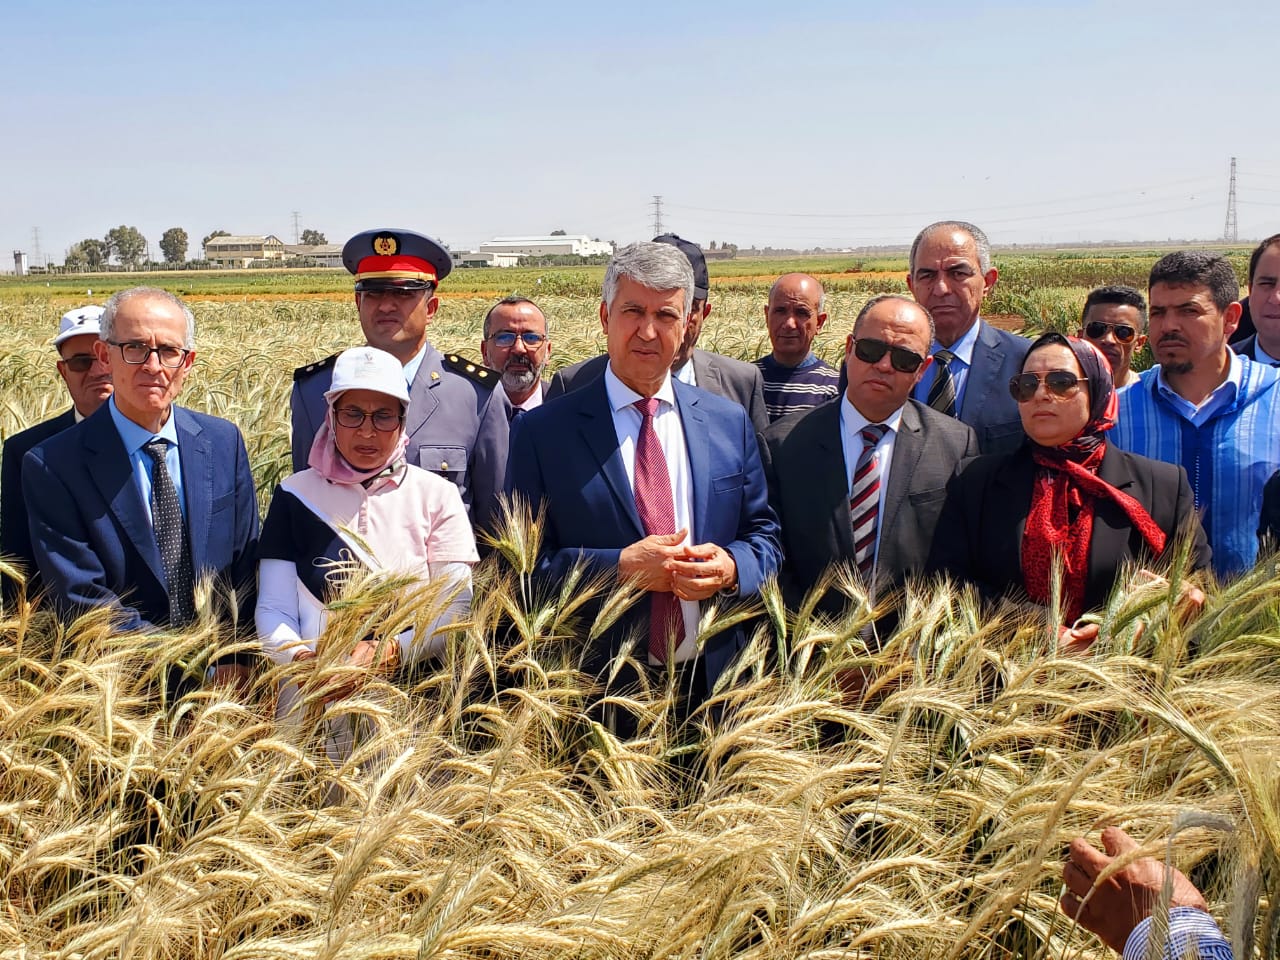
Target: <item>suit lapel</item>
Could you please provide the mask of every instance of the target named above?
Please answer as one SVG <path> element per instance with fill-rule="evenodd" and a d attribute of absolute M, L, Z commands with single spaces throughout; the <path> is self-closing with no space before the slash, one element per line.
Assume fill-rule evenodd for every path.
<path fill-rule="evenodd" d="M 724 395 L 719 368 L 711 360 L 712 355 L 702 350 L 694 349 L 691 361 L 693 364 L 696 383 L 697 387 L 719 395 Z"/>
<path fill-rule="evenodd" d="M 405 421 L 406 436 L 412 438 L 431 416 L 440 403 L 435 388 L 440 384 L 443 372 L 443 359 L 441 354 L 429 343 L 410 389 L 410 402 Z"/>
<path fill-rule="evenodd" d="M 979 329 L 965 388 L 965 394 L 959 418 L 963 419 L 999 393 L 1000 385 L 996 382 L 1003 367 L 1004 343 L 985 322 L 978 318 Z"/>
<path fill-rule="evenodd" d="M 1119 559 L 1129 554 L 1130 526 L 1127 517 L 1119 506 L 1104 498 L 1099 498 L 1096 503 L 1087 564 L 1087 582 L 1093 584 L 1098 576 L 1098 564 L 1105 566 L 1103 572 L 1107 581 L 1114 580 L 1114 572 Z M 1098 470 L 1098 478 L 1133 497 L 1134 478 L 1124 469 L 1123 458 L 1113 446 L 1109 445 Z M 1123 520 L 1122 525 L 1118 527 L 1106 521 L 1107 516 L 1119 516 Z"/>
<path fill-rule="evenodd" d="M 84 446 L 86 470 L 121 527 L 158 582 L 164 585 L 165 579 L 161 558 L 129 457 L 112 420 L 108 404 L 103 404 L 98 411 L 83 424 L 82 442 Z"/>
<path fill-rule="evenodd" d="M 633 524 L 637 541 L 645 536 L 643 525 L 635 505 L 634 496 L 623 465 L 604 377 L 602 376 L 569 395 L 579 397 L 578 408 L 582 437 L 595 458 L 611 490 Z"/>
<path fill-rule="evenodd" d="M 850 560 L 854 559 L 855 551 L 849 505 L 849 479 L 846 471 L 840 413 L 841 403 L 836 402 L 823 405 L 810 414 L 814 419 L 816 444 L 819 451 L 817 462 L 813 464 L 815 486 L 813 503 L 820 506 L 824 504 L 832 505 L 828 516 L 838 556 Z"/>
<path fill-rule="evenodd" d="M 689 532 L 689 543 L 706 543 L 705 531 L 707 527 L 710 504 L 710 487 L 712 479 L 710 461 L 710 433 L 706 413 L 699 407 L 697 394 L 682 383 L 674 382 L 678 413 L 681 419 L 689 463 L 693 496 L 693 508 L 692 521 L 694 529 Z"/>
<path fill-rule="evenodd" d="M 193 569 L 198 577 L 209 552 L 211 510 L 213 498 L 214 465 L 211 445 L 198 424 L 185 410 L 175 407 L 176 427 L 179 439 L 178 445 Z"/>
<path fill-rule="evenodd" d="M 903 406 L 890 467 L 889 484 L 885 494 L 884 511 L 880 523 L 880 565 L 888 569 L 897 569 L 897 561 L 893 555 L 896 539 L 892 534 L 886 537 L 885 532 L 894 530 L 904 501 L 923 452 L 922 428 L 918 414 L 911 404 L 907 403 Z"/>

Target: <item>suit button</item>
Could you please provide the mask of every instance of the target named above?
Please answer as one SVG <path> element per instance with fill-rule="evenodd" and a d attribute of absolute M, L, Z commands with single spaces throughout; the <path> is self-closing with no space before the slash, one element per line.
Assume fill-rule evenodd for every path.
<path fill-rule="evenodd" d="M 449 465 L 448 465 L 447 461 L 442 461 L 440 466 L 442 470 L 447 470 Z"/>

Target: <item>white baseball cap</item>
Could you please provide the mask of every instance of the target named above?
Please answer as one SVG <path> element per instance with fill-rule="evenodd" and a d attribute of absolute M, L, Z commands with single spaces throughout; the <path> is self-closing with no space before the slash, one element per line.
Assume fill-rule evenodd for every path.
<path fill-rule="evenodd" d="M 90 334 L 96 336 L 100 335 L 100 321 L 105 309 L 95 304 L 74 309 L 64 314 L 61 318 L 59 332 L 52 342 L 56 349 L 63 342 L 72 337 Z"/>
<path fill-rule="evenodd" d="M 325 401 L 331 403 L 335 396 L 353 389 L 366 389 L 394 397 L 407 406 L 410 399 L 403 366 L 392 354 L 376 348 L 363 346 L 344 350 L 335 360 L 330 388 L 324 393 Z"/>

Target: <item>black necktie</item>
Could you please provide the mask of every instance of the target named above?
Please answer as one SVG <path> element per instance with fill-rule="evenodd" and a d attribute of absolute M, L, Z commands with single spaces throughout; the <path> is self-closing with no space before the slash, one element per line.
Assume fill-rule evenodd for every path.
<path fill-rule="evenodd" d="M 948 416 L 955 417 L 956 413 L 955 402 L 955 386 L 949 366 L 950 361 L 955 358 L 955 354 L 945 349 L 941 349 L 933 355 L 936 371 L 934 380 L 928 393 L 927 402 L 928 406 Z"/>
<path fill-rule="evenodd" d="M 169 603 L 169 620 L 171 626 L 179 627 L 190 623 L 195 617 L 193 571 L 188 541 L 177 492 L 165 461 L 168 442 L 160 438 L 153 438 L 142 447 L 153 461 L 151 500 L 153 528 L 165 573 Z"/>

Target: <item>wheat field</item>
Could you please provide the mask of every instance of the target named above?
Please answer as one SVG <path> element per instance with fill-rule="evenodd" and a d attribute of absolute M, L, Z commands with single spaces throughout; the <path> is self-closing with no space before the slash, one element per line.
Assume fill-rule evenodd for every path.
<path fill-rule="evenodd" d="M 1118 823 L 1194 877 L 1242 956 L 1275 957 L 1280 929 L 1280 564 L 1272 557 L 1229 587 L 1210 590 L 1204 615 L 1190 624 L 1175 618 L 1167 590 L 1126 575 L 1101 618 L 1103 639 L 1087 659 L 1058 657 L 1046 621 L 1013 606 L 985 614 L 972 594 L 946 582 L 909 585 L 902 629 L 875 653 L 858 639 L 875 615 L 848 577 L 833 576 L 852 604 L 843 621 L 784 607 L 772 588 L 755 604 L 711 610 L 701 626 L 706 634 L 740 617 L 757 617 L 756 639 L 706 713 L 678 725 L 670 689 L 658 686 L 618 705 L 638 715 L 639 736 L 621 742 L 582 713 L 591 687 L 577 668 L 581 650 L 634 595 L 577 577 L 546 596 L 528 578 L 539 525 L 518 509 L 478 572 L 473 616 L 439 660 L 398 685 L 372 680 L 341 708 L 357 721 L 358 746 L 344 763 L 330 761 L 315 711 L 293 726 L 272 719 L 277 683 L 306 668 L 327 676 L 356 638 L 430 619 L 441 598 L 397 583 L 353 577 L 316 662 L 264 672 L 245 696 L 206 691 L 166 705 L 155 691 L 172 664 L 196 671 L 236 639 L 207 618 L 178 636 L 116 636 L 100 615 L 61 624 L 23 598 L 0 617 L 0 953 L 6 957 L 113 958 L 1050 958 L 1103 955 L 1104 947 L 1055 909 L 1065 848 L 1072 837 Z M 293 367 L 353 343 L 357 327 L 349 303 L 322 301 L 196 302 L 199 354 L 183 402 L 237 421 L 246 436 L 263 505 L 288 463 L 288 391 Z M 0 432 L 6 435 L 63 407 L 48 341 L 67 302 L 0 300 Z M 720 294 L 705 345 L 748 359 L 764 352 L 760 288 Z M 551 317 L 557 364 L 599 351 L 594 299 L 569 294 L 537 298 Z M 475 356 L 485 298 L 448 299 L 431 332 L 437 346 Z M 820 351 L 834 360 L 865 291 L 834 292 Z M 585 600 L 607 594 L 599 619 L 585 617 Z"/>

